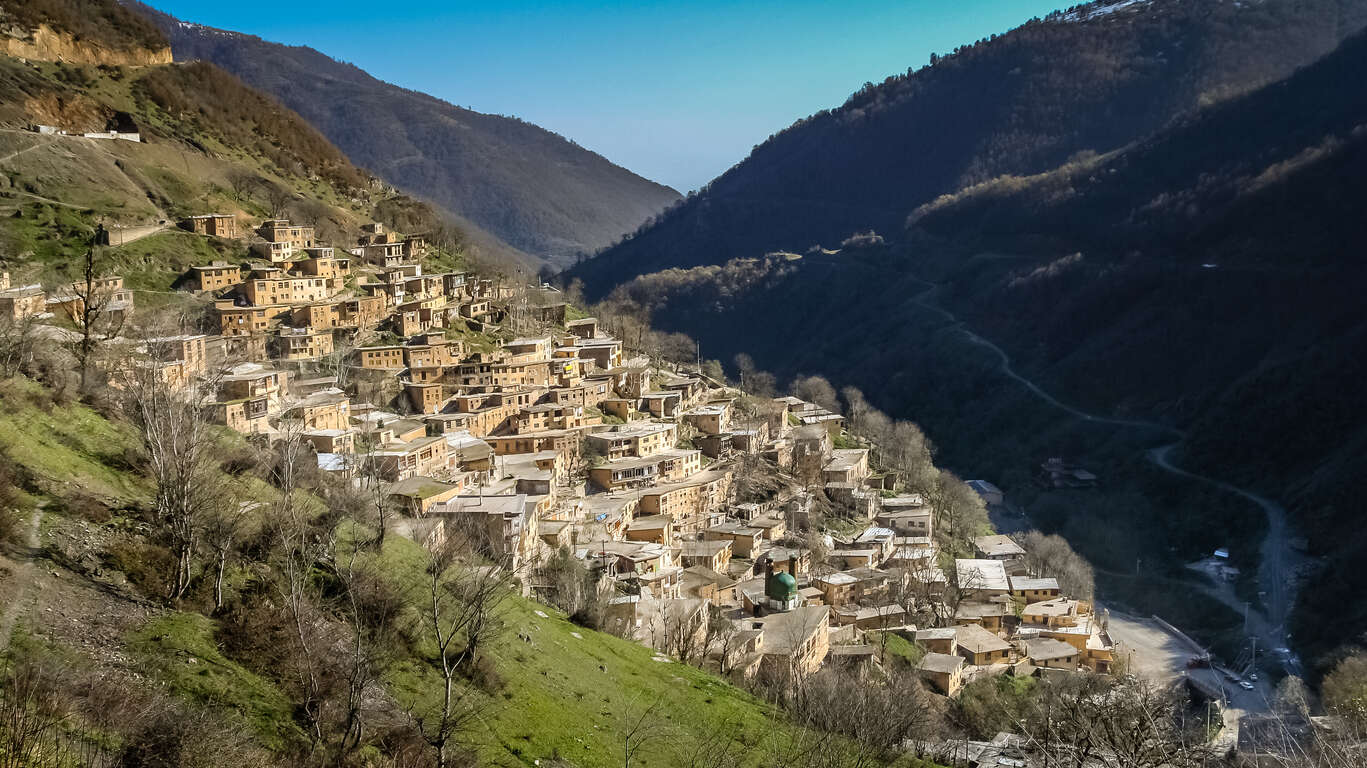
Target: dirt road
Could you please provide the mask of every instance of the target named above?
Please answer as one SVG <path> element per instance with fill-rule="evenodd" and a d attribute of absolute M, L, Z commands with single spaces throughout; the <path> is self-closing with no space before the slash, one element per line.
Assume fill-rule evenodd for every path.
<path fill-rule="evenodd" d="M 11 596 L 0 615 L 0 656 L 7 652 L 14 628 L 20 616 L 29 604 L 29 594 L 34 582 L 35 561 L 40 553 L 39 528 L 41 523 L 42 509 L 34 511 L 28 524 L 28 530 L 25 544 L 20 547 L 15 559 L 19 563 L 13 574 L 13 583 L 10 590 Z"/>

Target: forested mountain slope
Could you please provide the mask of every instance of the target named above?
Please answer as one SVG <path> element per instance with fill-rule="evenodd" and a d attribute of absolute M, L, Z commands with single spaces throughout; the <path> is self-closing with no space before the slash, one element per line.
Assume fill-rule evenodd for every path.
<path fill-rule="evenodd" d="M 915 211 L 905 243 L 645 275 L 617 290 L 616 299 L 654 308 L 657 324 L 698 336 L 704 355 L 724 359 L 743 350 L 777 374 L 823 373 L 839 384 L 858 384 L 881 406 L 923 423 L 950 465 L 990 472 L 1024 499 L 1034 499 L 1029 467 L 1050 455 L 1090 456 L 1109 465 L 1108 485 L 1155 488 L 1136 445 L 1121 462 L 1115 442 L 1170 440 L 1157 431 L 1088 424 L 1042 401 L 1004 374 L 996 352 L 971 339 L 956 321 L 1001 346 L 1016 372 L 1076 407 L 1121 418 L 1161 421 L 1187 433 L 1178 451 L 1186 467 L 1257 489 L 1292 508 L 1315 553 L 1329 554 L 1328 568 L 1302 594 L 1295 636 L 1314 658 L 1367 628 L 1367 616 L 1350 596 L 1367 585 L 1350 565 L 1367 553 L 1367 541 L 1354 523 L 1366 470 L 1367 418 L 1359 405 L 1367 332 L 1359 295 L 1367 270 L 1361 246 L 1367 235 L 1367 97 L 1359 77 L 1367 68 L 1367 36 L 1358 34 L 1321 61 L 1277 83 L 1175 122 L 1149 141 L 1032 177 L 1003 177 Z M 1182 563 L 1232 540 L 1254 565 L 1259 514 L 1212 514 L 1212 500 L 1158 490 L 1147 499 L 1120 493 L 1103 505 L 1086 497 L 1036 505 L 1041 516 L 1066 532 L 1098 563 Z"/>
<path fill-rule="evenodd" d="M 514 247 L 556 266 L 566 266 L 579 252 L 591 252 L 616 240 L 679 198 L 676 191 L 642 178 L 551 132 L 518 119 L 476 112 L 378 80 L 354 66 L 337 61 L 312 48 L 284 46 L 252 36 L 185 23 L 139 4 L 129 4 L 143 10 L 167 33 L 177 60 L 202 59 L 217 64 L 251 85 L 275 96 L 310 121 L 354 161 L 399 188 L 429 200 L 470 221 Z"/>
<path fill-rule="evenodd" d="M 781 248 L 800 252 L 817 243 L 833 247 L 854 232 L 873 229 L 884 235 L 897 233 L 907 212 L 943 194 L 1004 174 L 1045 172 L 1084 151 L 1109 152 L 1157 130 L 1177 115 L 1284 76 L 1320 56 L 1367 23 L 1365 0 L 1270 0 L 1258 3 L 1217 0 L 1149 0 L 1136 3 L 1100 3 L 1028 23 L 1006 34 L 966 46 L 924 68 L 866 86 L 840 107 L 801 120 L 756 148 L 751 155 L 649 227 L 569 272 L 595 297 L 632 276 L 666 268 L 716 264 Z"/>

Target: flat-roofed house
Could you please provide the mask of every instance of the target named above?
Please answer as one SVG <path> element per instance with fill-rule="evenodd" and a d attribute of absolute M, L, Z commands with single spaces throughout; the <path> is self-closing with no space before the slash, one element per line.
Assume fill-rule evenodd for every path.
<path fill-rule="evenodd" d="M 178 223 L 181 228 L 197 234 L 226 238 L 237 238 L 239 234 L 236 218 L 228 214 L 202 214 L 187 217 Z"/>
<path fill-rule="evenodd" d="M 1079 667 L 1081 654 L 1077 648 L 1065 642 L 1050 638 L 1043 638 L 1035 640 L 1029 640 L 1025 642 L 1026 655 L 1037 668 L 1075 670 Z"/>
<path fill-rule="evenodd" d="M 448 444 L 443 436 L 421 437 L 410 442 L 395 442 L 384 444 L 374 451 L 372 457 L 376 464 L 377 472 L 382 479 L 393 482 L 401 481 L 419 475 L 429 476 L 445 473 L 448 469 Z"/>
<path fill-rule="evenodd" d="M 595 449 L 596 453 L 610 460 L 633 456 L 638 457 L 647 457 L 673 446 L 677 438 L 677 425 L 669 422 L 647 422 L 642 424 L 618 426 L 606 431 L 594 433 L 586 436 L 589 445 Z"/>
<path fill-rule="evenodd" d="M 914 635 L 915 641 L 931 652 L 952 655 L 957 654 L 957 627 L 943 627 L 915 630 Z"/>
<path fill-rule="evenodd" d="M 859 484 L 869 476 L 869 449 L 838 449 L 832 451 L 830 459 L 823 468 L 823 481 L 827 483 L 846 483 Z"/>
<path fill-rule="evenodd" d="M 957 583 L 962 594 L 971 599 L 984 600 L 994 596 L 1010 595 L 1010 583 L 1003 563 L 997 560 L 977 559 L 955 559 Z"/>
<path fill-rule="evenodd" d="M 1066 627 L 1077 626 L 1082 619 L 1091 612 L 1087 603 L 1065 597 L 1027 604 L 1020 617 L 1023 624 L 1045 627 Z"/>
<path fill-rule="evenodd" d="M 701 469 L 701 453 L 696 450 L 668 449 L 646 457 L 632 457 L 609 461 L 590 470 L 590 479 L 599 488 L 610 491 L 625 488 L 647 486 L 662 482 L 682 480 Z"/>
<path fill-rule="evenodd" d="M 633 519 L 626 529 L 626 539 L 633 541 L 646 541 L 658 543 L 667 546 L 672 546 L 674 542 L 672 518 L 667 515 L 644 515 Z"/>
<path fill-rule="evenodd" d="M 265 398 L 269 404 L 269 411 L 274 414 L 280 409 L 287 387 L 289 376 L 288 372 L 252 363 L 245 363 L 233 367 L 219 379 L 220 393 L 223 400 L 242 400 Z"/>
<path fill-rule="evenodd" d="M 731 411 L 731 405 L 729 401 L 704 404 L 684 412 L 680 417 L 684 422 L 693 426 L 705 435 L 718 435 L 726 431 L 730 423 Z"/>
<path fill-rule="evenodd" d="M 257 234 L 268 242 L 281 242 L 288 243 L 295 249 L 314 247 L 314 228 L 310 226 L 292 224 L 286 219 L 271 219 L 262 222 L 257 230 Z"/>
<path fill-rule="evenodd" d="M 1025 555 L 1025 550 L 1009 536 L 995 534 L 993 535 L 981 536 L 974 539 L 974 546 L 980 558 L 1010 562 L 1020 561 Z"/>
<path fill-rule="evenodd" d="M 162 362 L 180 362 L 182 370 L 182 380 L 205 375 L 207 371 L 207 336 L 200 334 L 184 334 L 180 335 L 147 339 L 145 343 L 147 353 L 153 358 Z"/>
<path fill-rule="evenodd" d="M 214 312 L 218 315 L 220 323 L 220 333 L 224 336 L 247 336 L 266 333 L 270 329 L 272 321 L 289 311 L 290 307 L 286 305 L 255 306 L 237 307 L 228 299 L 215 304 Z"/>
<path fill-rule="evenodd" d="M 0 315 L 15 321 L 20 321 L 45 312 L 47 304 L 47 294 L 38 284 L 30 285 L 15 287 L 0 291 Z"/>
<path fill-rule="evenodd" d="M 216 291 L 240 285 L 243 281 L 243 273 L 240 265 L 230 263 L 226 261 L 217 260 L 208 265 L 192 266 L 191 271 L 194 282 L 193 290 L 204 292 Z"/>
<path fill-rule="evenodd" d="M 1024 600 L 1029 604 L 1061 597 L 1061 589 L 1056 578 L 1036 578 L 1020 576 L 1012 576 L 1010 579 L 1012 596 Z"/>
<path fill-rule="evenodd" d="M 331 296 L 332 290 L 329 280 L 312 277 L 277 277 L 273 278 L 250 279 L 246 281 L 244 293 L 248 301 L 254 306 L 267 305 L 313 303 L 323 301 Z"/>
<path fill-rule="evenodd" d="M 920 674 L 927 680 L 941 693 L 952 698 L 957 695 L 962 686 L 962 678 L 965 660 L 962 656 L 945 654 L 938 652 L 930 652 L 924 655 L 918 667 Z"/>
<path fill-rule="evenodd" d="M 358 347 L 355 352 L 361 368 L 373 370 L 401 370 L 407 366 L 405 355 L 405 347 L 401 345 L 386 345 L 382 346 Z"/>
<path fill-rule="evenodd" d="M 986 666 L 1010 661 L 1011 644 L 988 630 L 976 624 L 966 624 L 958 627 L 956 631 L 956 641 L 959 653 L 973 666 Z"/>
<path fill-rule="evenodd" d="M 278 359 L 290 361 L 316 360 L 332 354 L 334 347 L 332 330 L 316 330 L 301 328 L 287 328 L 282 330 L 276 338 L 276 352 Z"/>
<path fill-rule="evenodd" d="M 334 388 L 317 391 L 285 408 L 283 418 L 299 421 L 305 430 L 348 430 L 350 426 L 350 401 L 347 395 L 340 390 Z"/>
<path fill-rule="evenodd" d="M 725 540 L 731 543 L 733 554 L 738 557 L 746 558 L 751 557 L 763 539 L 761 529 L 748 527 L 740 523 L 729 522 L 708 528 L 703 531 L 704 539 L 709 540 Z"/>
<path fill-rule="evenodd" d="M 715 539 L 699 541 L 685 541 L 680 546 L 680 561 L 685 567 L 698 566 L 703 566 L 723 573 L 731 559 L 732 551 L 730 539 Z"/>
<path fill-rule="evenodd" d="M 791 679 L 793 675 L 804 676 L 816 672 L 823 664 L 829 651 L 829 609 L 824 606 L 800 607 L 787 611 L 774 613 L 761 618 L 745 620 L 750 627 L 763 630 L 762 651 L 763 657 L 760 663 L 759 674 L 777 679 Z"/>

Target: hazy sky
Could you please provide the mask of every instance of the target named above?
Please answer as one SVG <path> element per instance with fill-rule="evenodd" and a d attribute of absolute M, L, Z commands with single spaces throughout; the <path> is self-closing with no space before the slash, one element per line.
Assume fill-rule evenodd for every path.
<path fill-rule="evenodd" d="M 484 112 L 518 116 L 561 134 L 638 173 L 684 191 L 698 187 L 745 157 L 754 145 L 806 115 L 839 104 L 862 84 L 927 63 L 928 56 L 1015 26 L 1060 6 L 1055 0 L 754 1 L 632 2 L 532 2 L 401 0 L 397 2 L 220 0 L 149 0 L 180 19 L 253 34 L 281 43 L 307 45 L 359 66 L 378 78 Z"/>

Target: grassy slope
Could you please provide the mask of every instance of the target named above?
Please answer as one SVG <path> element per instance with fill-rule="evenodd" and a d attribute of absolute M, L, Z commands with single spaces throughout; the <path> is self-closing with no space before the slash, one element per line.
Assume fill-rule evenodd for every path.
<path fill-rule="evenodd" d="M 757 745 L 772 736 L 789 737 L 792 731 L 769 706 L 718 677 L 678 662 L 657 660 L 657 654 L 641 645 L 574 625 L 555 609 L 513 596 L 502 605 L 503 633 L 491 648 L 506 689 L 487 698 L 486 729 L 475 738 L 484 761 L 494 764 L 526 763 L 559 755 L 580 766 L 609 766 L 621 764 L 622 733 L 630 721 L 658 702 L 659 720 L 688 736 L 697 737 L 725 729 L 737 730 L 744 744 Z M 435 669 L 416 657 L 396 667 L 389 679 L 395 696 L 413 706 L 433 706 L 441 681 Z M 410 589 L 421 590 L 424 577 L 425 554 L 411 541 L 389 537 L 382 560 L 385 572 Z M 641 758 L 644 765 L 664 764 L 669 750 L 659 749 Z M 530 643 L 518 639 L 519 632 L 532 638 Z"/>
<path fill-rule="evenodd" d="M 112 423 L 86 407 L 76 404 L 59 407 L 40 407 L 47 399 L 39 385 L 22 379 L 0 381 L 0 448 L 9 458 L 32 474 L 41 493 L 57 499 L 76 490 L 120 504 L 131 504 L 148 498 L 151 490 L 149 480 L 128 470 L 125 460 L 126 452 L 134 443 L 135 437 L 127 426 Z"/>
<path fill-rule="evenodd" d="M 485 722 L 473 739 L 483 759 L 490 764 L 526 764 L 558 755 L 580 766 L 618 765 L 623 734 L 631 719 L 655 704 L 659 721 L 679 736 L 675 744 L 725 729 L 737 732 L 742 743 L 754 748 L 748 762 L 757 762 L 769 738 L 791 738 L 793 730 L 780 713 L 719 677 L 673 661 L 662 661 L 647 647 L 573 625 L 555 609 L 515 596 L 502 605 L 503 632 L 490 650 L 504 685 L 493 695 L 481 694 Z M 124 457 L 136 438 L 126 426 L 109 421 L 82 405 L 44 411 L 40 386 L 18 378 L 0 383 L 0 447 L 33 473 L 49 502 L 49 525 L 60 527 L 67 523 L 60 501 L 77 490 L 128 505 L 148 500 L 151 489 L 148 480 L 127 467 Z M 278 746 L 296 738 L 299 731 L 279 682 L 263 678 L 223 655 L 215 643 L 216 621 L 197 613 L 175 612 L 156 615 L 126 637 L 123 649 L 138 671 L 180 698 L 224 710 L 228 716 L 243 719 L 264 746 Z M 439 676 L 421 645 L 414 656 L 402 655 L 385 682 L 397 701 L 420 708 L 431 706 L 440 689 Z M 391 535 L 378 562 L 384 574 L 405 589 L 422 590 L 426 554 L 416 543 Z M 665 764 L 673 748 L 661 746 L 639 761 L 644 765 Z M 269 489 L 245 487 L 244 494 L 265 497 Z M 532 637 L 530 644 L 517 639 L 519 633 Z M 107 525 L 122 525 L 118 517 Z"/>
<path fill-rule="evenodd" d="M 14 273 L 16 282 L 54 282 L 71 277 L 71 266 L 84 251 L 98 222 L 109 228 L 147 225 L 207 211 L 235 213 L 254 219 L 271 215 L 264 193 L 233 194 L 230 176 L 245 173 L 293 192 L 297 200 L 319 201 L 327 209 L 318 222 L 320 235 L 344 244 L 381 209 L 402 212 L 416 230 L 431 228 L 431 210 L 409 198 L 343 188 L 334 179 L 361 177 L 361 172 L 349 166 L 339 169 L 335 150 L 299 141 L 276 141 L 274 133 L 308 128 L 302 121 L 282 119 L 258 127 L 224 126 L 193 111 L 171 113 L 154 102 L 144 82 L 158 77 L 159 93 L 177 97 L 176 87 L 191 90 L 196 83 L 175 67 L 94 70 L 49 63 L 26 64 L 0 56 L 0 255 L 0 265 Z M 166 291 L 188 266 L 220 258 L 239 260 L 246 254 L 242 245 L 166 232 L 112 250 L 114 262 L 136 291 Z M 21 128 L 34 119 L 25 106 L 29 100 L 51 97 L 131 113 L 149 139 L 144 143 L 41 136 Z M 428 270 L 459 267 L 465 264 L 464 254 L 437 251 L 428 260 Z M 274 161 L 243 141 L 251 141 L 278 149 Z M 157 305 L 156 294 L 138 295 L 140 306 Z M 314 155 L 296 157 L 287 151 L 298 146 Z"/>

